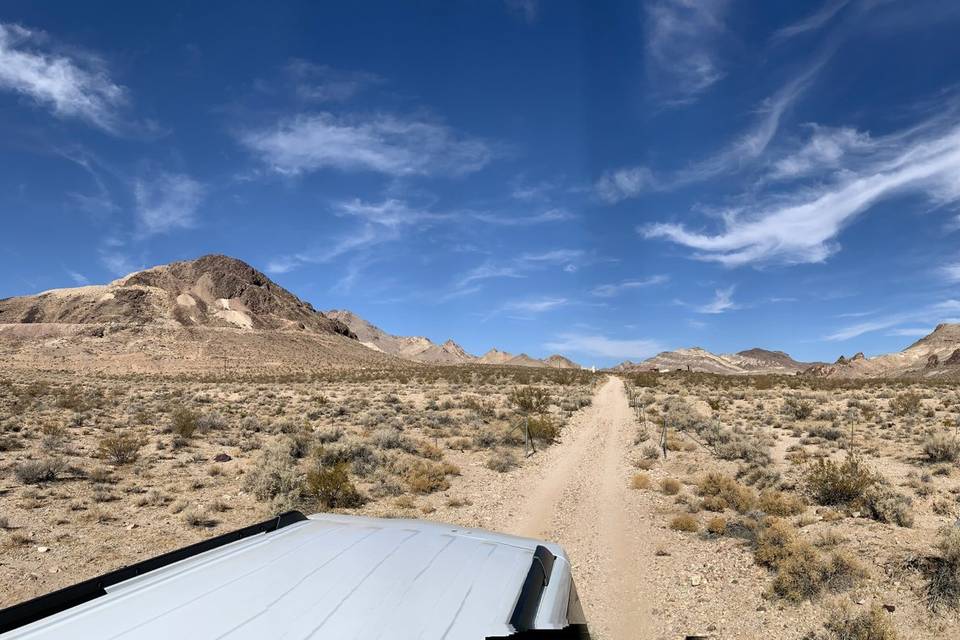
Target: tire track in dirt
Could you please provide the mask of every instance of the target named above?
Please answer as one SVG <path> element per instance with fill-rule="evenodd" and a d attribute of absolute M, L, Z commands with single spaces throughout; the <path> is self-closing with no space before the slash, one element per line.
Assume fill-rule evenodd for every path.
<path fill-rule="evenodd" d="M 565 430 L 562 442 L 547 452 L 527 481 L 526 497 L 505 528 L 511 533 L 550 540 L 561 544 L 571 557 L 574 575 L 592 633 L 599 638 L 619 639 L 652 637 L 650 603 L 654 601 L 649 580 L 644 580 L 644 569 L 652 565 L 657 532 L 647 521 L 630 520 L 627 509 L 630 471 L 626 458 L 636 426 L 621 379 L 612 376 L 604 382 L 594 396 L 592 405 L 577 414 Z"/>

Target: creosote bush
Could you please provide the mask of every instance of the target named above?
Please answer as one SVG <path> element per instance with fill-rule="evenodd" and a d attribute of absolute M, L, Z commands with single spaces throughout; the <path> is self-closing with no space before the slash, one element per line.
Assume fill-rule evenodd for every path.
<path fill-rule="evenodd" d="M 98 448 L 100 456 L 108 460 L 115 465 L 123 465 L 128 464 L 136 460 L 139 454 L 140 449 L 144 443 L 143 439 L 136 433 L 125 432 L 118 434 L 106 436 L 100 442 Z"/>
<path fill-rule="evenodd" d="M 361 506 L 365 500 L 349 478 L 346 463 L 340 463 L 332 467 L 318 466 L 307 473 L 305 481 L 305 492 L 307 496 L 313 498 L 324 508 L 351 508 Z"/>
<path fill-rule="evenodd" d="M 912 415 L 918 413 L 920 409 L 922 399 L 920 395 L 914 392 L 906 392 L 897 395 L 890 400 L 890 407 L 892 412 L 897 416 Z"/>
<path fill-rule="evenodd" d="M 185 407 L 179 407 L 171 414 L 171 429 L 174 434 L 182 438 L 188 439 L 194 435 L 198 428 L 198 424 L 199 416 L 197 412 Z"/>
<path fill-rule="evenodd" d="M 863 497 L 866 492 L 878 482 L 878 477 L 861 458 L 855 455 L 849 455 L 841 464 L 825 458 L 815 461 L 806 472 L 805 483 L 812 499 L 818 504 L 826 506 L 851 504 Z"/>
<path fill-rule="evenodd" d="M 417 461 L 408 468 L 406 473 L 404 479 L 409 489 L 416 493 L 423 494 L 427 494 L 448 489 L 450 485 L 446 477 L 444 466 L 439 464 L 431 463 L 424 461 Z"/>
<path fill-rule="evenodd" d="M 930 462 L 936 463 L 941 462 L 955 462 L 960 460 L 960 440 L 954 437 L 941 433 L 937 433 L 929 436 L 925 439 L 922 446 L 924 454 Z"/>

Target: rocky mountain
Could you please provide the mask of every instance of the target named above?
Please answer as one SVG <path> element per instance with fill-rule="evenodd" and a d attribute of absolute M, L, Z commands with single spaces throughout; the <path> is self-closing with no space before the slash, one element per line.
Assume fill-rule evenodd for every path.
<path fill-rule="evenodd" d="M 543 360 L 536 359 L 524 354 L 515 355 L 493 348 L 478 357 L 467 353 L 462 347 L 451 339 L 439 345 L 424 337 L 408 337 L 391 335 L 368 321 L 348 310 L 332 310 L 325 313 L 327 317 L 344 323 L 357 337 L 362 344 L 372 349 L 408 360 L 430 364 L 480 364 L 564 368 L 581 368 L 575 363 L 562 355 L 553 355 Z"/>
<path fill-rule="evenodd" d="M 626 361 L 614 368 L 621 371 L 655 370 L 664 372 L 679 370 L 731 375 L 771 373 L 796 374 L 809 368 L 812 364 L 798 362 L 782 351 L 773 351 L 755 348 L 730 354 L 716 354 L 698 347 L 694 347 L 660 353 L 640 363 Z"/>
<path fill-rule="evenodd" d="M 133 273 L 108 284 L 50 290 L 38 294 L 0 300 L 0 354 L 17 362 L 120 371 L 169 371 L 223 369 L 306 369 L 323 364 L 397 364 L 394 359 L 365 350 L 347 325 L 320 312 L 239 259 L 210 254 L 194 260 L 170 263 Z"/>
<path fill-rule="evenodd" d="M 960 376 L 960 323 L 937 325 L 933 332 L 899 352 L 868 358 L 862 353 L 858 353 L 849 358 L 842 356 L 833 364 L 823 364 L 810 367 L 807 374 L 825 377 L 885 377 L 918 376 L 929 377 Z"/>
<path fill-rule="evenodd" d="M 370 348 L 405 359 L 428 364 L 461 364 L 474 361 L 475 357 L 469 354 L 459 345 L 450 339 L 441 345 L 437 345 L 427 338 L 418 336 L 408 337 L 391 335 L 366 320 L 347 310 L 332 310 L 325 313 L 328 317 L 341 322 L 356 334 L 361 343 Z"/>

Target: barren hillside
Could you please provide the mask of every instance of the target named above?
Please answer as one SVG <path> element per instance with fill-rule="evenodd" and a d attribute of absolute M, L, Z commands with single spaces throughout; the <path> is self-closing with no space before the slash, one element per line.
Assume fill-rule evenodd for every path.
<path fill-rule="evenodd" d="M 191 261 L 177 262 L 136 272 L 108 284 L 51 290 L 36 295 L 0 299 L 0 358 L 12 365 L 122 372 L 165 372 L 213 370 L 303 370 L 322 365 L 395 365 L 396 361 L 362 347 L 345 324 L 324 315 L 243 261 L 220 255 L 209 255 Z"/>

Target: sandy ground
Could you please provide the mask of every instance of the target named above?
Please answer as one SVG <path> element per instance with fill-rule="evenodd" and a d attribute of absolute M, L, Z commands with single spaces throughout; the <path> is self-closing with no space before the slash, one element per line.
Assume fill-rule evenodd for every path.
<path fill-rule="evenodd" d="M 630 522 L 624 506 L 628 499 L 629 468 L 625 456 L 636 422 L 628 405 L 622 380 L 610 377 L 600 388 L 591 407 L 580 413 L 569 427 L 562 445 L 549 451 L 537 465 L 542 475 L 527 493 L 521 507 L 501 527 L 510 533 L 556 541 L 572 556 L 576 583 L 591 627 L 601 638 L 651 637 L 649 583 L 642 578 L 642 568 L 652 562 L 654 532 L 643 522 Z"/>

